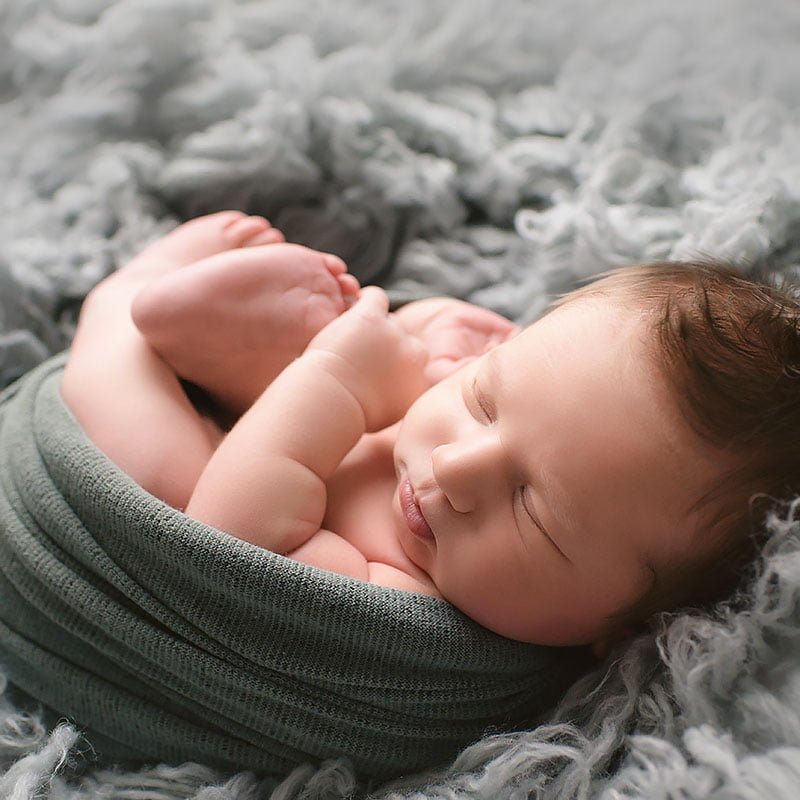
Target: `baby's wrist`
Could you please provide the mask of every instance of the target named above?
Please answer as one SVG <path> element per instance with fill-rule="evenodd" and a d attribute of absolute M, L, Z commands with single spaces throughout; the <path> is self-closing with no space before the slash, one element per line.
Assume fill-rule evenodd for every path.
<path fill-rule="evenodd" d="M 302 361 L 311 368 L 328 376 L 340 389 L 344 395 L 349 398 L 352 405 L 362 419 L 366 431 L 369 419 L 367 393 L 367 387 L 363 378 L 358 372 L 342 355 L 331 350 L 311 347 L 307 349 L 298 361 Z"/>

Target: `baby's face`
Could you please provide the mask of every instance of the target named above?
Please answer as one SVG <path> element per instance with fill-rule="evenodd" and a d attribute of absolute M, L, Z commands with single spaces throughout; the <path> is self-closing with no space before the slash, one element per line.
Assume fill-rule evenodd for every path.
<path fill-rule="evenodd" d="M 392 503 L 401 545 L 410 559 L 429 575 L 443 596 L 470 617 L 499 634 L 521 640 L 554 646 L 595 642 L 609 615 L 623 609 L 646 591 L 659 567 L 688 557 L 695 548 L 693 530 L 698 522 L 688 511 L 720 468 L 683 422 L 645 352 L 645 322 L 639 312 L 604 300 L 583 298 L 564 305 L 427 391 L 411 408 L 402 422 L 394 452 L 399 485 Z"/>

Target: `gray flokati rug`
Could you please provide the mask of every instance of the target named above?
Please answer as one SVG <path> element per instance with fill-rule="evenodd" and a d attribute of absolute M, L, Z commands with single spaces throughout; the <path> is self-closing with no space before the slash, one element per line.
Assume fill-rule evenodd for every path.
<path fill-rule="evenodd" d="M 230 206 L 268 215 L 294 240 L 338 252 L 361 278 L 387 284 L 396 302 L 444 292 L 482 303 L 521 321 L 533 320 L 551 295 L 612 264 L 701 253 L 770 260 L 777 271 L 797 271 L 800 258 L 800 6 L 794 0 L 639 3 L 581 0 L 465 2 L 442 0 L 224 2 L 209 0 L 38 0 L 4 0 L 0 9 L 0 382 L 5 384 L 69 342 L 80 300 L 90 287 L 150 239 L 185 217 Z M 486 738 L 441 771 L 377 793 L 392 798 L 797 798 L 800 794 L 800 532 L 793 509 L 772 523 L 773 540 L 747 592 L 712 615 L 679 614 L 659 620 L 651 634 L 623 647 L 567 697 L 550 724 L 525 732 Z M 82 772 L 90 746 L 66 720 L 49 732 L 39 717 L 17 709 L 5 692 L 0 699 L 0 797 L 16 800 L 89 798 L 251 800 L 267 796 L 254 775 L 222 776 L 200 765 L 164 765 L 137 772 Z M 347 797 L 355 782 L 346 762 L 298 769 L 272 796 L 274 800 Z"/>

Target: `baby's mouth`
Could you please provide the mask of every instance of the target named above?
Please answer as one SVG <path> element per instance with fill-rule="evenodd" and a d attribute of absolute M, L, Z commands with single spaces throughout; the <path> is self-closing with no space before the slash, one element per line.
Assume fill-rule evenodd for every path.
<path fill-rule="evenodd" d="M 419 538 L 425 540 L 434 540 L 434 535 L 424 516 L 415 496 L 414 490 L 408 478 L 404 477 L 399 487 L 399 496 L 400 506 L 407 526 L 412 533 Z"/>

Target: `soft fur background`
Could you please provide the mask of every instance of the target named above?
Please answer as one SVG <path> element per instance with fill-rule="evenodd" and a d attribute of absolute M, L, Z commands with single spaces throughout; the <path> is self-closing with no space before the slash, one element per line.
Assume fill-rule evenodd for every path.
<path fill-rule="evenodd" d="M 5 384 L 69 342 L 80 300 L 89 288 L 152 238 L 186 217 L 231 206 L 267 215 L 294 240 L 338 252 L 361 278 L 388 285 L 396 302 L 442 292 L 473 300 L 522 321 L 533 320 L 551 295 L 611 265 L 701 253 L 768 262 L 789 275 L 800 266 L 800 6 L 793 0 L 669 0 L 639 4 L 621 0 L 525 0 L 245 1 L 201 0 L 5 0 L 0 7 L 0 381 Z M 769 524 L 774 538 L 746 591 L 711 614 L 677 614 L 658 620 L 650 634 L 624 646 L 568 696 L 549 724 L 532 731 L 486 738 L 444 770 L 377 792 L 393 798 L 796 798 L 800 793 L 800 531 L 793 508 Z M 81 773 L 89 746 L 67 721 L 49 732 L 40 718 L 17 709 L 6 692 L 0 700 L 0 796 L 15 798 L 194 798 L 198 800 L 251 800 L 267 796 L 255 775 L 224 776 L 199 765 L 161 766 L 139 772 Z M 354 779 L 345 762 L 298 769 L 273 796 L 274 800 L 347 797 Z"/>

